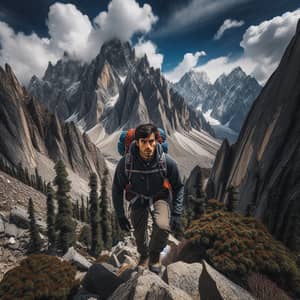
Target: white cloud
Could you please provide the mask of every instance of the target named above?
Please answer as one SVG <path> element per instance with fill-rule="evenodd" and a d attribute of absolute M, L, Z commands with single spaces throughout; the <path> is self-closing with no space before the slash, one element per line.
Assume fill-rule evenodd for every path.
<path fill-rule="evenodd" d="M 231 59 L 230 56 L 224 56 L 213 59 L 194 69 L 197 71 L 206 71 L 211 81 L 214 82 L 216 78 L 223 73 L 227 74 L 235 67 L 240 66 L 246 73 L 255 77 L 261 85 L 265 84 L 268 79 L 277 67 L 289 42 L 295 33 L 298 20 L 300 17 L 300 8 L 292 12 L 285 12 L 282 16 L 278 16 L 254 26 L 250 26 L 245 32 L 242 40 L 240 44 L 244 51 L 242 55 L 235 59 Z"/>
<path fill-rule="evenodd" d="M 53 48 L 57 49 L 66 50 L 72 55 L 79 58 L 84 58 L 85 52 L 87 46 L 88 38 L 93 28 L 91 23 L 87 15 L 83 15 L 73 4 L 69 4 L 55 3 L 50 7 L 48 16 L 47 25 L 49 30 L 49 34 L 51 39 L 51 44 Z"/>
<path fill-rule="evenodd" d="M 166 25 L 156 33 L 158 36 L 162 36 L 166 35 L 183 30 L 197 23 L 204 22 L 217 15 L 223 12 L 228 10 L 233 7 L 242 3 L 250 1 L 251 0 L 228 0 L 224 1 L 216 0 L 193 0 L 188 3 L 186 7 L 181 8 L 173 13 L 169 19 Z"/>
<path fill-rule="evenodd" d="M 225 31 L 230 29 L 233 28 L 242 27 L 240 26 L 244 25 L 244 21 L 240 21 L 228 19 L 226 19 L 218 30 L 214 37 L 215 41 L 216 40 L 220 39 L 223 35 Z"/>
<path fill-rule="evenodd" d="M 176 82 L 179 81 L 182 76 L 186 73 L 191 70 L 197 65 L 198 61 L 201 56 L 205 56 L 207 54 L 203 51 L 199 51 L 193 54 L 191 53 L 186 53 L 184 56 L 183 60 L 177 65 L 173 71 L 168 72 L 164 74 L 167 79 L 172 82 Z"/>
<path fill-rule="evenodd" d="M 60 52 L 50 48 L 50 39 L 41 39 L 36 34 L 26 35 L 22 33 L 15 33 L 5 22 L 0 22 L 0 43 L 2 48 L 0 51 L 0 62 L 3 66 L 6 62 L 11 65 L 18 78 L 21 82 L 26 83 L 33 74 L 42 75 L 49 61 L 54 62 L 60 57 Z"/>
<path fill-rule="evenodd" d="M 141 6 L 134 0 L 111 0 L 106 11 L 100 12 L 98 16 L 91 22 L 87 15 L 82 14 L 73 4 L 54 3 L 49 9 L 47 24 L 49 32 L 49 38 L 43 38 L 39 37 L 34 33 L 27 35 L 21 32 L 17 33 L 6 23 L 0 21 L 0 43 L 2 48 L 0 50 L 0 64 L 3 65 L 7 62 L 11 65 L 18 78 L 22 83 L 27 84 L 33 74 L 37 75 L 41 78 L 50 60 L 54 64 L 61 57 L 65 50 L 76 59 L 84 61 L 89 61 L 97 55 L 103 43 L 113 38 L 118 38 L 124 41 L 130 40 L 135 33 L 146 33 L 150 31 L 153 24 L 157 21 L 157 17 L 153 14 L 151 6 L 147 4 Z"/>
<path fill-rule="evenodd" d="M 256 26 L 250 26 L 246 31 L 240 44 L 244 51 L 244 56 L 252 61 L 254 66 L 253 69 L 253 74 L 260 82 L 264 83 L 269 77 L 278 65 L 283 54 L 289 42 L 295 33 L 297 24 L 300 17 L 300 8 L 292 12 L 287 12 L 280 16 L 274 17 L 273 19 L 265 21 Z"/>
<path fill-rule="evenodd" d="M 157 53 L 157 47 L 153 42 L 149 41 L 143 41 L 141 38 L 138 43 L 134 46 L 136 56 L 140 58 L 144 56 L 146 53 L 150 66 L 161 69 L 162 64 L 163 60 L 163 55 L 159 53 Z"/>

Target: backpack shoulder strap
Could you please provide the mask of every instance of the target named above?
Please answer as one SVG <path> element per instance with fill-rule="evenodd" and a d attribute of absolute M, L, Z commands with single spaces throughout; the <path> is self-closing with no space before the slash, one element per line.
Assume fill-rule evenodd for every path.
<path fill-rule="evenodd" d="M 166 155 L 164 151 L 161 156 L 158 163 L 159 167 L 160 173 L 163 179 L 165 179 L 167 176 L 167 168 Z"/>
<path fill-rule="evenodd" d="M 131 182 L 132 173 L 133 165 L 133 158 L 131 153 L 129 152 L 125 154 L 125 173 L 129 183 Z"/>

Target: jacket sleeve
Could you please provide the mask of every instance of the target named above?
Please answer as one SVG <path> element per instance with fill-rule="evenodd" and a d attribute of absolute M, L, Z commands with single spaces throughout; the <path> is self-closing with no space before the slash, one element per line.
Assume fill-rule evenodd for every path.
<path fill-rule="evenodd" d="M 169 180 L 172 187 L 173 196 L 173 200 L 172 204 L 173 206 L 172 210 L 172 214 L 181 215 L 183 210 L 183 204 L 184 186 L 180 177 L 178 167 L 175 161 L 168 155 L 167 156 L 167 176 Z"/>
<path fill-rule="evenodd" d="M 125 216 L 124 209 L 123 196 L 125 187 L 128 182 L 125 172 L 125 157 L 123 157 L 119 162 L 117 165 L 114 176 L 112 188 L 112 195 L 113 205 L 116 212 L 117 217 L 121 217 Z"/>

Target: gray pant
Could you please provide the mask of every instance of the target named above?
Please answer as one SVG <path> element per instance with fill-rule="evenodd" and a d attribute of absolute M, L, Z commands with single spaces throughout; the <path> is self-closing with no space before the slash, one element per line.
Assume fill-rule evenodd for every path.
<path fill-rule="evenodd" d="M 130 215 L 131 220 L 134 230 L 134 234 L 136 241 L 138 251 L 141 255 L 145 256 L 149 254 L 149 252 L 155 252 L 159 253 L 163 250 L 167 243 L 168 235 L 170 231 L 170 208 L 168 202 L 165 200 L 158 200 L 153 203 L 154 211 L 151 213 L 153 221 L 151 238 L 149 243 L 147 227 L 148 222 L 149 208 L 148 206 L 143 206 L 132 209 Z"/>

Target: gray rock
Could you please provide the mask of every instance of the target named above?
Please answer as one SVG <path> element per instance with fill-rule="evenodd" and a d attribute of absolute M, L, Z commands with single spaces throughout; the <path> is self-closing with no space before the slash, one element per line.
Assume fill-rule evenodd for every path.
<path fill-rule="evenodd" d="M 29 228 L 29 217 L 27 212 L 24 208 L 16 206 L 15 207 L 11 209 L 10 216 L 9 218 L 10 222 L 14 224 L 20 228 L 27 229 Z"/>
<path fill-rule="evenodd" d="M 12 237 L 12 236 L 16 238 L 17 237 L 18 237 L 19 230 L 18 227 L 14 224 L 9 223 L 5 224 L 5 232 L 6 236 Z"/>
<path fill-rule="evenodd" d="M 123 284 L 119 286 L 117 290 L 112 294 L 109 300 L 123 300 L 127 299 L 136 300 L 141 300 L 145 299 L 150 300 L 160 299 L 169 300 L 188 300 L 192 299 L 189 295 L 180 289 L 167 285 L 160 277 L 153 273 L 148 270 L 143 270 Z"/>
<path fill-rule="evenodd" d="M 64 260 L 73 262 L 79 269 L 84 270 L 88 270 L 92 264 L 83 256 L 76 251 L 73 247 L 70 247 L 67 252 L 63 257 Z"/>
<path fill-rule="evenodd" d="M 114 267 L 119 268 L 121 265 L 116 255 L 113 253 L 110 257 L 108 261 L 108 263 L 114 266 Z"/>
<path fill-rule="evenodd" d="M 228 279 L 223 275 L 210 266 L 207 262 L 203 261 L 203 270 L 200 277 L 199 282 L 199 288 L 200 298 L 203 299 L 226 300 L 241 300 L 239 299 L 248 300 L 254 300 L 254 298 L 244 289 L 239 286 Z"/>
<path fill-rule="evenodd" d="M 194 299 L 199 299 L 200 295 L 199 294 L 199 279 L 203 268 L 201 263 L 196 263 L 188 264 L 180 261 L 175 263 L 168 265 L 163 275 L 163 279 L 171 286 L 179 288 L 183 290 L 187 293 Z"/>
<path fill-rule="evenodd" d="M 0 216 L 0 233 L 4 233 L 5 231 L 4 221 Z"/>
<path fill-rule="evenodd" d="M 73 300 L 101 300 L 99 295 L 91 293 L 90 293 L 83 288 L 80 288 L 77 293 L 73 298 Z"/>
<path fill-rule="evenodd" d="M 102 299 L 106 299 L 116 290 L 118 286 L 124 282 L 124 281 L 113 273 L 108 269 L 101 264 L 93 264 L 89 269 L 82 282 L 83 288 L 87 291 L 94 294 L 98 295 Z"/>

